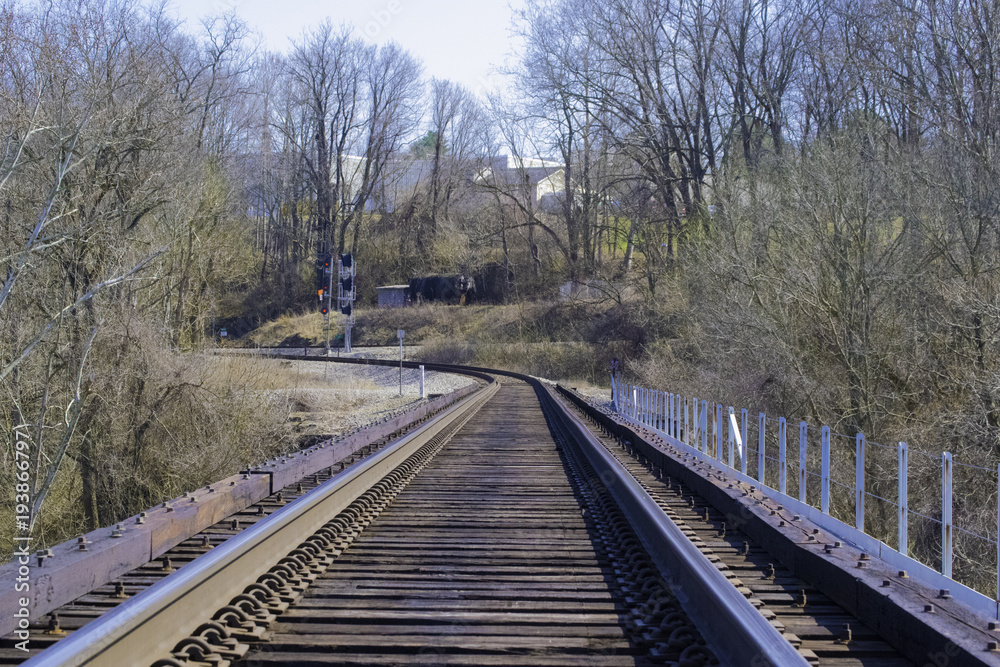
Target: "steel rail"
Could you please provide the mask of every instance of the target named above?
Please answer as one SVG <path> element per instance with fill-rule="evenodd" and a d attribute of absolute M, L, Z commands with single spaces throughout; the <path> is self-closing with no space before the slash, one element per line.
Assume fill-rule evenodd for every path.
<path fill-rule="evenodd" d="M 500 385 L 494 380 L 486 388 L 471 395 L 412 433 L 283 508 L 131 599 L 23 664 L 33 667 L 71 667 L 79 665 L 101 665 L 116 666 L 134 664 L 137 656 L 167 656 L 177 643 L 190 635 L 204 620 L 204 611 L 222 608 L 278 561 L 450 425 L 473 413 L 496 393 Z"/>
<path fill-rule="evenodd" d="M 690 615 L 720 661 L 726 665 L 747 665 L 774 664 L 791 667 L 809 665 L 808 661 L 795 649 L 692 543 L 633 477 L 604 447 L 577 416 L 546 386 L 543 391 L 566 429 L 577 443 L 605 486 L 615 499 L 686 612 Z"/>

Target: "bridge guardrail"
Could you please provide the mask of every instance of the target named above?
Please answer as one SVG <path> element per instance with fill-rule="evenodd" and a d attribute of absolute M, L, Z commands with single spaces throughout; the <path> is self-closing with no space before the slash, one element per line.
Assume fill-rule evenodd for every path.
<path fill-rule="evenodd" d="M 673 444 L 745 482 L 761 486 L 761 490 L 832 533 L 895 566 L 928 585 L 942 590 L 979 612 L 1000 619 L 1000 483 L 1000 464 L 996 469 L 957 462 L 949 451 L 938 457 L 911 448 L 903 441 L 893 448 L 869 441 L 863 432 L 853 437 L 832 432 L 828 426 L 815 427 L 802 420 L 799 424 L 798 447 L 789 440 L 787 419 L 758 414 L 755 439 L 750 437 L 747 408 L 739 410 L 710 401 L 626 383 L 612 377 L 612 407 L 620 416 L 659 432 Z M 964 504 L 957 518 L 955 511 L 956 469 L 962 481 L 998 491 L 995 496 L 985 491 L 982 496 L 995 498 L 988 528 L 961 522 L 967 512 Z M 956 541 L 960 566 L 972 561 L 970 553 L 981 559 L 985 555 L 994 561 L 996 577 L 991 596 L 955 579 Z M 936 478 L 941 483 L 915 497 L 911 495 L 910 482 L 915 468 L 920 468 L 917 480 Z M 886 526 L 889 513 L 895 518 L 896 531 L 883 530 L 879 540 L 866 518 L 878 517 Z M 895 463 L 895 479 L 870 474 L 890 468 L 889 458 Z M 854 480 L 837 479 L 846 470 L 854 472 Z M 896 549 L 883 541 L 896 532 Z M 920 522 L 919 536 L 909 529 L 913 521 Z M 895 500 L 882 488 L 895 487 Z"/>

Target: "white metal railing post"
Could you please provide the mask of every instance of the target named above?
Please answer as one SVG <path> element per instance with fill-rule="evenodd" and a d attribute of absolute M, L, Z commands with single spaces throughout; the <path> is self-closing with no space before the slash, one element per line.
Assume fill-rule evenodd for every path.
<path fill-rule="evenodd" d="M 662 401 L 662 397 L 664 393 L 658 390 L 654 390 L 653 394 L 652 417 L 652 427 L 659 430 L 659 425 L 658 412 L 659 406 Z"/>
<path fill-rule="evenodd" d="M 657 402 L 654 409 L 655 419 L 655 428 L 662 430 L 663 423 L 662 416 L 662 411 L 665 400 L 666 392 L 657 391 Z"/>
<path fill-rule="evenodd" d="M 666 398 L 665 405 L 666 422 L 665 423 L 664 430 L 669 436 L 671 433 L 671 424 L 670 403 L 672 399 L 672 394 L 668 394 Z"/>
<path fill-rule="evenodd" d="M 900 441 L 898 446 L 898 550 L 900 554 L 906 556 L 908 551 L 908 456 L 907 443 Z"/>
<path fill-rule="evenodd" d="M 674 437 L 679 440 L 681 436 L 681 417 L 683 397 L 679 394 L 676 393 L 674 403 Z"/>
<path fill-rule="evenodd" d="M 667 423 L 664 425 L 663 430 L 667 435 L 672 435 L 670 431 L 672 415 L 670 413 L 670 404 L 673 399 L 673 394 L 667 394 L 667 399 L 665 408 L 667 415 Z"/>
<path fill-rule="evenodd" d="M 630 416 L 634 419 L 638 416 L 638 392 L 637 388 L 633 387 L 632 390 L 632 410 Z"/>
<path fill-rule="evenodd" d="M 678 408 L 680 396 L 672 393 L 671 398 L 670 412 L 671 410 L 671 427 L 670 436 L 677 438 L 679 435 L 679 410 Z"/>
<path fill-rule="evenodd" d="M 667 433 L 667 427 L 669 411 L 669 394 L 665 393 L 663 398 L 662 413 L 662 430 Z"/>
<path fill-rule="evenodd" d="M 856 480 L 855 484 L 856 496 L 855 502 L 856 510 L 856 519 L 855 517 L 856 528 L 863 533 L 865 524 L 865 470 L 866 448 L 866 441 L 864 433 L 858 433 L 856 436 Z"/>
<path fill-rule="evenodd" d="M 724 464 L 725 462 L 725 448 L 722 440 L 725 432 L 724 425 L 724 406 L 721 404 L 717 404 L 716 414 L 717 420 L 717 429 L 718 433 L 717 442 L 717 460 Z"/>
<path fill-rule="evenodd" d="M 668 428 L 668 423 L 670 407 L 673 394 L 669 392 L 664 392 L 663 397 L 662 414 L 663 418 L 662 429 L 667 435 L 671 435 L 671 434 Z"/>
<path fill-rule="evenodd" d="M 765 451 L 765 432 L 766 422 L 765 413 L 761 412 L 759 415 L 758 440 L 758 480 L 763 487 L 765 484 L 766 460 Z"/>
<path fill-rule="evenodd" d="M 692 446 L 692 441 L 691 432 L 689 426 L 689 413 L 690 405 L 688 399 L 684 397 L 684 441 L 688 446 Z"/>
<path fill-rule="evenodd" d="M 672 418 L 672 405 L 674 398 L 673 393 L 669 393 L 665 396 L 664 409 L 665 421 L 663 431 L 672 437 L 673 416 Z"/>
<path fill-rule="evenodd" d="M 681 424 L 682 414 L 683 396 L 680 394 L 673 394 L 672 413 L 672 424 L 673 430 L 672 435 L 679 440 L 681 436 Z"/>
<path fill-rule="evenodd" d="M 778 478 L 779 492 L 787 495 L 787 472 L 786 449 L 786 437 L 787 425 L 785 417 L 780 417 L 778 423 L 778 436 L 779 452 L 778 457 L 779 469 Z"/>
<path fill-rule="evenodd" d="M 727 421 L 728 431 L 728 436 L 727 440 L 728 448 L 728 465 L 730 469 L 735 469 L 734 461 L 736 434 L 736 428 L 734 412 L 734 408 L 730 406 L 728 409 L 728 417 Z"/>
<path fill-rule="evenodd" d="M 740 466 L 741 471 L 745 474 L 747 463 L 748 452 L 746 443 L 741 435 L 733 410 L 730 407 L 729 416 L 729 422 L 736 453 L 739 458 Z M 732 450 L 730 453 L 730 461 L 732 465 Z"/>
<path fill-rule="evenodd" d="M 648 425 L 652 428 L 656 428 L 656 424 L 657 416 L 656 412 L 658 399 L 660 392 L 655 389 L 650 389 L 649 392 L 648 408 L 647 413 L 647 419 Z"/>
<path fill-rule="evenodd" d="M 618 413 L 617 393 L 616 389 L 617 389 L 615 380 L 613 372 L 611 375 L 611 395 L 613 410 Z"/>
<path fill-rule="evenodd" d="M 953 474 L 951 453 L 946 452 L 942 454 L 942 575 L 952 578 L 953 538 L 952 505 L 952 486 Z"/>
<path fill-rule="evenodd" d="M 666 400 L 667 392 L 660 392 L 660 402 L 658 407 L 657 418 L 659 423 L 658 430 L 665 430 L 665 412 Z"/>
<path fill-rule="evenodd" d="M 667 409 L 670 414 L 670 430 L 667 432 L 673 437 L 677 437 L 676 431 L 678 431 L 679 427 L 677 419 L 677 405 L 680 398 L 680 394 L 670 394 L 670 397 L 668 401 Z"/>
<path fill-rule="evenodd" d="M 671 437 L 674 437 L 675 423 L 676 422 L 675 411 L 676 395 L 672 393 L 668 396 L 667 404 L 668 424 L 666 431 Z"/>
<path fill-rule="evenodd" d="M 700 403 L 697 397 L 693 395 L 691 405 L 691 418 L 692 436 L 688 442 L 689 445 L 696 448 L 698 447 L 699 419 L 699 409 Z"/>
<path fill-rule="evenodd" d="M 719 406 L 713 402 L 712 407 L 712 417 L 713 421 L 711 445 L 712 451 L 710 455 L 714 458 L 718 457 L 719 420 L 718 416 Z"/>
<path fill-rule="evenodd" d="M 828 426 L 822 426 L 822 433 L 821 468 L 821 511 L 825 514 L 829 514 L 830 486 L 830 431 Z"/>
<path fill-rule="evenodd" d="M 702 400 L 702 408 L 700 418 L 700 429 L 702 440 L 702 450 L 707 456 L 708 452 L 708 428 L 707 424 L 708 414 L 708 404 L 707 400 Z"/>
<path fill-rule="evenodd" d="M 799 502 L 807 503 L 806 485 L 807 473 L 806 467 L 807 463 L 807 423 L 803 420 L 800 424 L 799 482 Z"/>
<path fill-rule="evenodd" d="M 744 451 L 748 448 L 748 424 L 747 420 L 748 416 L 748 410 L 744 407 L 741 411 L 741 439 L 743 450 L 741 461 L 741 473 L 745 476 L 747 473 L 748 451 Z"/>
<path fill-rule="evenodd" d="M 666 401 L 668 400 L 668 392 L 661 392 L 657 391 L 657 396 L 652 407 L 652 416 L 654 428 L 661 430 L 665 430 L 664 415 Z"/>

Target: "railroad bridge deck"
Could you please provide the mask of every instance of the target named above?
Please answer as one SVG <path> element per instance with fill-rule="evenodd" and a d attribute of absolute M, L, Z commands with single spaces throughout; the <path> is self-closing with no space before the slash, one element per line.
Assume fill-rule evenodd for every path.
<path fill-rule="evenodd" d="M 27 664 L 120 664 L 124 654 L 132 664 L 355 665 L 406 664 L 491 665 L 794 664 L 899 666 L 924 663 L 923 655 L 889 642 L 838 604 L 819 582 L 806 583 L 731 521 L 731 517 L 636 444 L 641 434 L 591 411 L 589 427 L 581 408 L 533 378 L 495 380 L 430 419 L 399 429 L 351 455 L 344 468 L 310 472 L 306 458 L 288 462 L 302 477 L 233 516 L 209 525 L 161 558 L 105 583 L 77 602 L 50 611 L 36 620 L 32 631 L 49 647 Z M 983 637 L 969 637 L 969 625 L 955 622 L 955 642 L 941 648 L 951 664 L 992 664 Z M 184 639 L 157 638 L 173 608 Z M 68 638 L 45 634 L 54 616 L 67 620 Z M 8 636 L 0 647 L 0 664 L 20 662 Z M 299 524 L 294 541 L 270 537 Z M 231 573 L 239 567 L 252 568 L 240 578 Z M 270 479 L 291 479 L 272 469 Z"/>
<path fill-rule="evenodd" d="M 626 612 L 612 586 L 614 572 L 580 506 L 582 502 L 569 481 L 574 471 L 553 442 L 531 386 L 507 384 L 435 457 L 308 590 L 302 600 L 281 617 L 270 640 L 246 656 L 247 664 L 274 665 L 304 662 L 336 664 L 405 664 L 427 664 L 429 655 L 446 664 L 512 664 L 511 652 L 520 663 L 580 665 L 634 665 L 636 652 L 621 624 Z M 318 649 L 334 649 L 319 658 Z"/>

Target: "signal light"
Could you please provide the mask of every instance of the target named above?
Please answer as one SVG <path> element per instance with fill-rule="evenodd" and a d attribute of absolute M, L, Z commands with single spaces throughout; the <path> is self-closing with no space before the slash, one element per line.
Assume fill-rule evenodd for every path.
<path fill-rule="evenodd" d="M 353 283 L 352 277 L 348 276 L 342 278 L 341 283 L 343 287 L 343 291 L 346 295 L 350 293 L 352 289 Z"/>
<path fill-rule="evenodd" d="M 329 311 L 328 307 L 324 304 L 325 305 L 321 306 L 320 312 L 324 315 L 328 315 Z"/>
<path fill-rule="evenodd" d="M 343 268 L 347 269 L 351 268 L 352 264 L 352 257 L 351 253 L 341 254 L 341 261 Z"/>
<path fill-rule="evenodd" d="M 350 316 L 352 312 L 352 307 L 350 303 L 346 304 L 341 310 L 342 314 L 347 315 L 345 316 Z"/>

